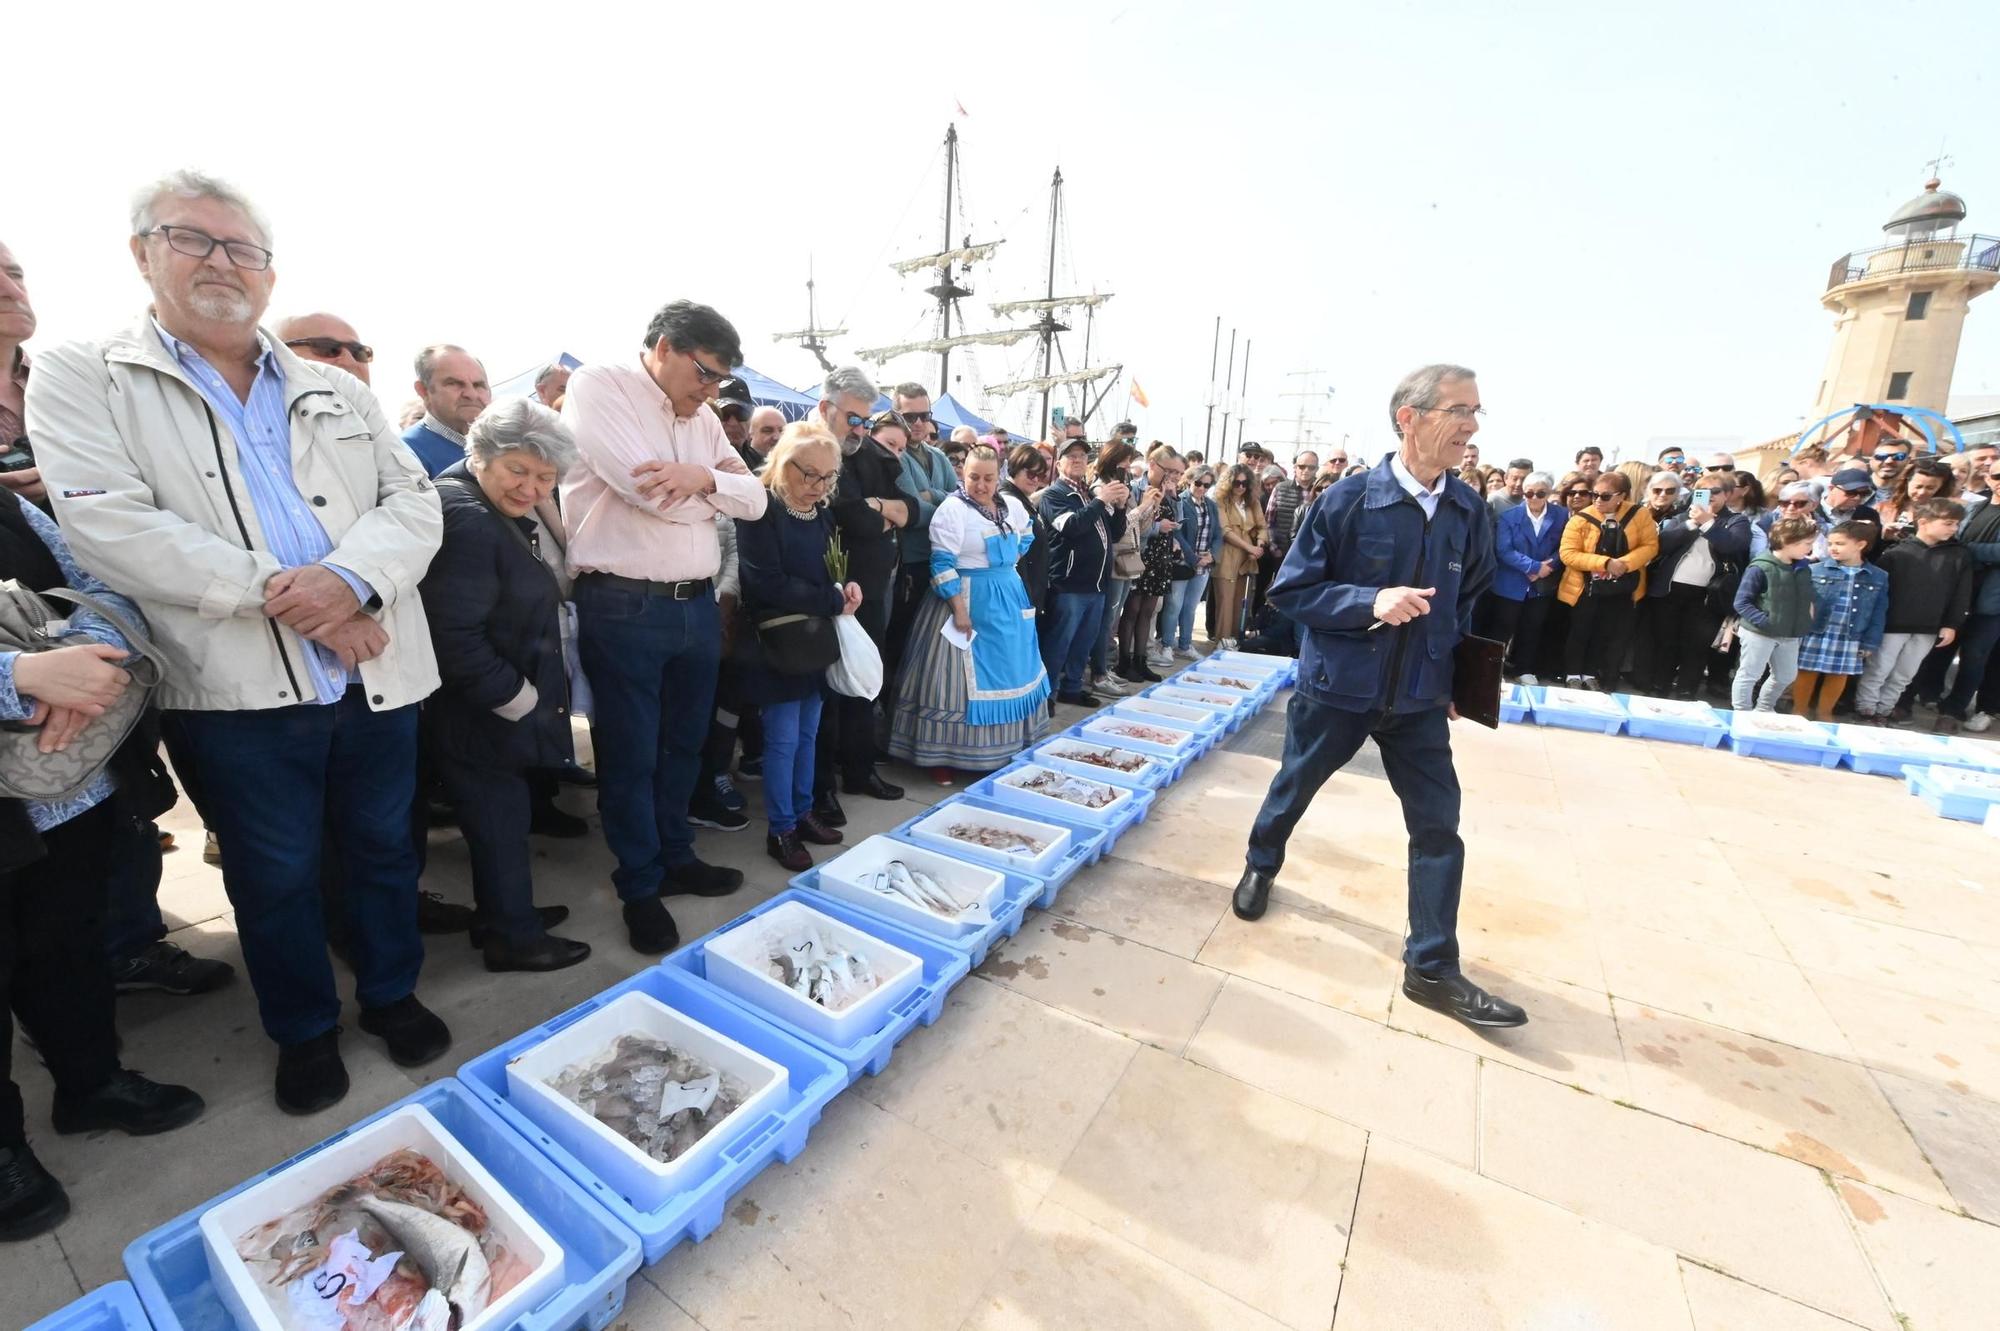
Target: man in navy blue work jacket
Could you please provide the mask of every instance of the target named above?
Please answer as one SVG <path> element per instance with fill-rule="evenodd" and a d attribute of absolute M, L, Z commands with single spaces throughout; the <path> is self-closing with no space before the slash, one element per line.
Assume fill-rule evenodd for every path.
<path fill-rule="evenodd" d="M 1282 762 L 1250 834 L 1245 870 L 1232 899 L 1236 915 L 1250 921 L 1262 916 L 1291 833 L 1321 786 L 1373 736 L 1409 834 L 1409 917 L 1403 990 L 1412 1000 L 1476 1027 L 1519 1026 L 1527 1020 L 1521 1008 L 1484 991 L 1461 975 L 1456 929 L 1465 851 L 1458 833 L 1460 794 L 1449 741 L 1454 651 L 1495 571 L 1491 526 L 1483 499 L 1454 475 L 1478 426 L 1480 399 L 1472 370 L 1434 364 L 1409 374 L 1391 396 L 1391 413 L 1401 443 L 1369 472 L 1336 483 L 1309 511 L 1268 593 L 1274 607 L 1305 630 Z"/>

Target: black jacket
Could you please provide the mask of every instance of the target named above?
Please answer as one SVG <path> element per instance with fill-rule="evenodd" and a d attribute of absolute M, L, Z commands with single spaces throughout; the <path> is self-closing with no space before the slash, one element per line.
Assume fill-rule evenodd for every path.
<path fill-rule="evenodd" d="M 1017 564 L 1017 569 L 1028 595 L 1030 604 L 1039 607 L 1043 605 L 1048 585 L 1052 531 L 1036 503 L 1017 485 L 1010 480 L 1002 483 L 1000 490 L 1019 501 L 1029 516 L 1034 540 Z"/>
<path fill-rule="evenodd" d="M 1752 541 L 1750 519 L 1741 512 L 1725 510 L 1716 516 L 1707 532 L 1697 532 L 1682 513 L 1659 526 L 1659 552 L 1649 566 L 1647 598 L 1666 597 L 1671 589 L 1674 570 L 1699 538 L 1707 540 L 1717 571 L 1710 583 L 1735 582 L 1749 561 Z M 1728 585 L 1727 593 L 1733 600 L 1735 585 Z"/>
<path fill-rule="evenodd" d="M 1970 551 L 1955 540 L 1928 547 L 1913 537 L 1885 548 L 1875 561 L 1890 576 L 1886 633 L 1933 633 L 1942 628 L 1960 629 L 1970 606 L 1975 562 Z"/>
<path fill-rule="evenodd" d="M 437 488 L 443 512 L 443 541 L 420 586 L 442 683 L 425 705 L 427 741 L 444 757 L 509 770 L 559 765 L 571 755 L 568 688 L 559 627 L 561 592 L 555 575 L 531 547 L 532 520 L 508 518 L 490 503 L 463 461 L 439 474 Z M 494 711 L 519 697 L 524 681 L 533 684 L 537 697 L 533 710 L 519 720 L 507 720 Z"/>
<path fill-rule="evenodd" d="M 1127 519 L 1123 509 L 1115 509 L 1059 478 L 1039 494 L 1036 507 L 1052 533 L 1049 572 L 1050 590 L 1059 593 L 1095 593 L 1103 590 L 1111 561 L 1111 548 L 1123 534 Z"/>
<path fill-rule="evenodd" d="M 849 578 L 863 587 L 864 595 L 872 599 L 885 598 L 900 561 L 894 528 L 867 501 L 871 499 L 901 500 L 912 511 L 916 502 L 899 488 L 901 462 L 886 447 L 865 436 L 851 453 L 843 451 L 838 484 L 828 507 L 849 558 Z"/>

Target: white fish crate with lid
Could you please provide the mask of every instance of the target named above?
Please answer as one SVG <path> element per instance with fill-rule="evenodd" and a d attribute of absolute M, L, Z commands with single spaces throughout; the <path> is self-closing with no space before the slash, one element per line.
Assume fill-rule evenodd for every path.
<path fill-rule="evenodd" d="M 410 1331 L 496 1331 L 513 1325 L 563 1283 L 564 1255 L 558 1244 L 427 1109 L 411 1104 L 349 1134 L 208 1209 L 198 1226 L 220 1301 L 241 1331 L 339 1331 L 351 1325 L 393 1327 Z"/>

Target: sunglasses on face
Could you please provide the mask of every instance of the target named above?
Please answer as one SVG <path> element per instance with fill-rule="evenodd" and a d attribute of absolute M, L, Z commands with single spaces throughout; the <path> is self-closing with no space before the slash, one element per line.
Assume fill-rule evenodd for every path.
<path fill-rule="evenodd" d="M 901 413 L 903 419 L 911 423 L 927 423 L 933 421 L 933 413 L 929 411 Z"/>
<path fill-rule="evenodd" d="M 1549 497 L 1551 492 L 1545 489 L 1538 490 L 1524 490 L 1522 495 L 1526 498 L 1545 499 Z"/>
<path fill-rule="evenodd" d="M 1874 461 L 1879 462 L 1896 462 L 1907 460 L 1911 454 L 1907 452 L 1892 452 L 1890 453 L 1877 453 L 1873 455 Z"/>
<path fill-rule="evenodd" d="M 846 414 L 846 422 L 849 430 L 869 426 L 869 418 L 850 412 Z"/>
<path fill-rule="evenodd" d="M 1623 497 L 1620 492 L 1612 491 L 1608 492 L 1604 491 L 1593 491 L 1592 493 L 1594 498 L 1600 501 L 1611 500 L 1617 500 Z"/>
<path fill-rule="evenodd" d="M 1564 491 L 1564 498 L 1590 497 L 1591 492 L 1588 488 L 1580 487 L 1576 487 Z"/>
<path fill-rule="evenodd" d="M 1788 508 L 1811 508 L 1813 501 L 1809 499 L 1786 499 L 1781 507 Z"/>
<path fill-rule="evenodd" d="M 358 363 L 370 363 L 375 355 L 371 347 L 356 341 L 348 341 L 327 337 L 308 337 L 286 340 L 286 345 L 295 348 L 303 347 L 322 357 L 335 358 L 344 350 Z"/>

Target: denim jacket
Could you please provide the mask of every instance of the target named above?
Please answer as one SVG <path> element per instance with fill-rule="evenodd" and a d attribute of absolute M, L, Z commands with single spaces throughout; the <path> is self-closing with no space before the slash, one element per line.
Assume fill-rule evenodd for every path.
<path fill-rule="evenodd" d="M 1339 481 L 1303 514 L 1295 540 L 1270 588 L 1269 599 L 1279 612 L 1304 628 L 1297 689 L 1311 699 L 1347 711 L 1413 712 L 1443 706 L 1451 696 L 1454 649 L 1470 624 L 1474 605 L 1493 580 L 1495 569 L 1492 523 L 1483 501 L 1464 483 L 1452 477 L 1431 520 L 1396 480 L 1386 456 L 1370 472 Z M 1373 602 L 1379 590 L 1393 585 L 1435 589 L 1429 612 L 1403 625 L 1374 628 Z"/>
<path fill-rule="evenodd" d="M 1815 598 L 1814 633 L 1836 631 L 1853 639 L 1864 652 L 1879 650 L 1886 626 L 1889 576 L 1880 567 L 1864 562 L 1853 577 L 1853 592 L 1845 624 L 1838 623 L 1836 618 L 1848 585 L 1848 574 L 1836 560 L 1825 558 L 1813 562 L 1810 569 Z"/>

